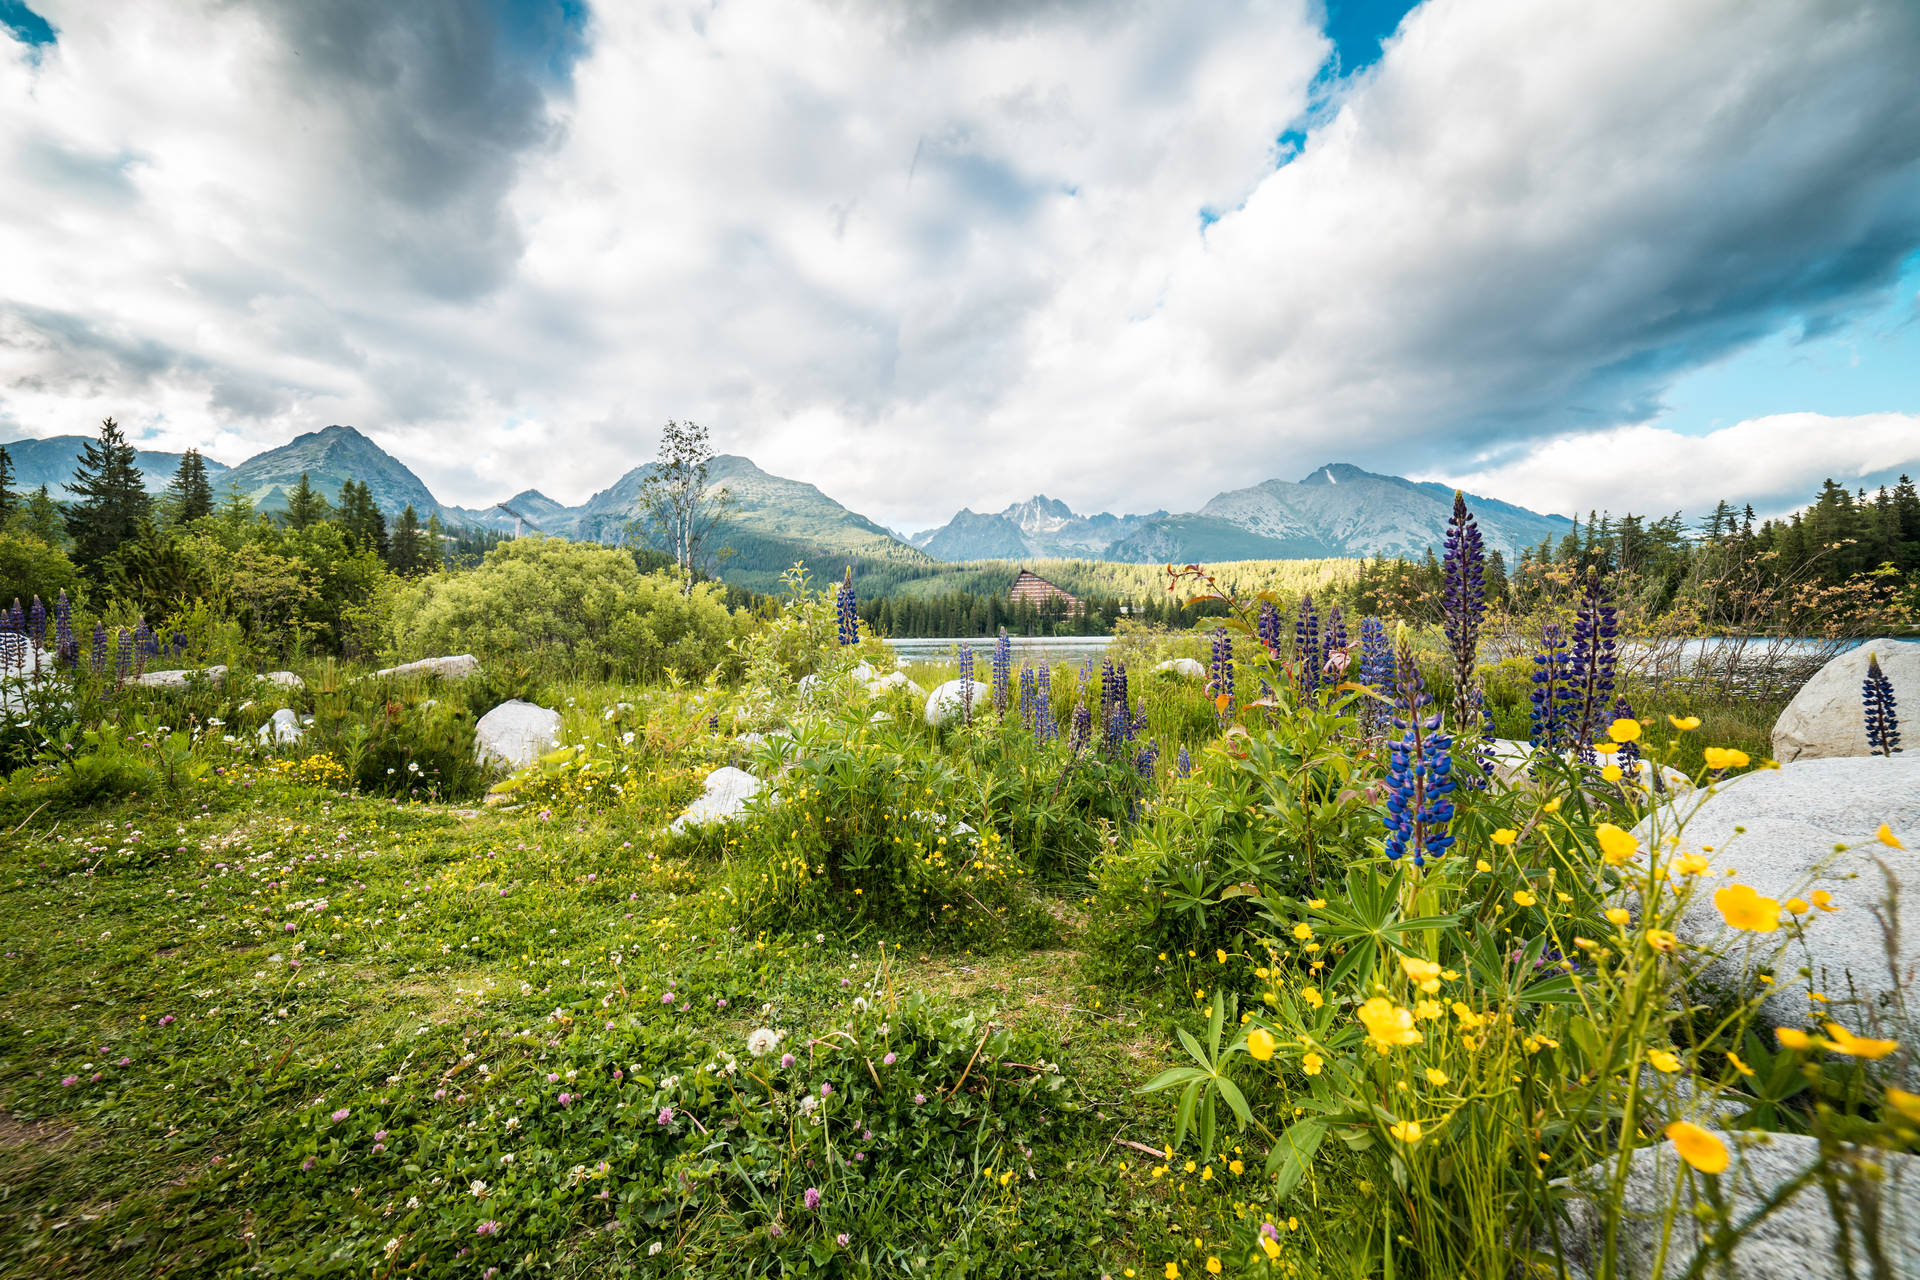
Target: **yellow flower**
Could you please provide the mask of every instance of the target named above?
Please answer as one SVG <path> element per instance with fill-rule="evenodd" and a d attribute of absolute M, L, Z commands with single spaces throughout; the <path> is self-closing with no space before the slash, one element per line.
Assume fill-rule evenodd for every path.
<path fill-rule="evenodd" d="M 1671 1074 L 1677 1072 L 1680 1068 L 1680 1061 L 1676 1055 L 1669 1051 L 1663 1050 L 1649 1050 L 1646 1055 L 1650 1064 L 1663 1073 Z"/>
<path fill-rule="evenodd" d="M 1302 1061 L 1302 1067 L 1305 1073 L 1311 1076 L 1320 1074 L 1324 1065 L 1324 1061 L 1317 1053 L 1309 1052 L 1304 1057 Z"/>
<path fill-rule="evenodd" d="M 1216 958 L 1218 963 L 1223 964 L 1227 962 L 1227 953 L 1222 949 L 1216 949 Z"/>
<path fill-rule="evenodd" d="M 1815 1042 L 1813 1037 L 1795 1028 L 1776 1028 L 1775 1034 L 1777 1041 L 1783 1048 L 1793 1051 L 1804 1051 L 1813 1047 Z"/>
<path fill-rule="evenodd" d="M 1438 1020 L 1444 1017 L 1444 1010 L 1439 1002 L 1430 1000 L 1422 1000 L 1417 1003 L 1414 1011 L 1416 1017 L 1422 1020 Z"/>
<path fill-rule="evenodd" d="M 1744 767 L 1750 762 L 1747 754 L 1736 749 L 1727 748 L 1707 747 L 1703 751 L 1705 761 L 1709 768 L 1717 771 L 1732 768 Z"/>
<path fill-rule="evenodd" d="M 1619 765 L 1609 764 L 1602 768 L 1601 775 L 1604 781 L 1611 782 L 1619 782 L 1623 776 L 1623 772 Z"/>
<path fill-rule="evenodd" d="M 1832 896 L 1827 890 L 1817 890 L 1808 895 L 1812 905 L 1823 912 L 1833 912 L 1840 909 L 1832 905 Z"/>
<path fill-rule="evenodd" d="M 1611 723 L 1608 729 L 1608 736 L 1613 742 L 1622 744 L 1637 741 L 1642 737 L 1642 727 L 1636 719 L 1618 718 Z"/>
<path fill-rule="evenodd" d="M 1421 991 L 1430 994 L 1439 991 L 1441 967 L 1437 963 L 1415 957 L 1402 955 L 1400 959 L 1400 963 L 1409 980 L 1415 983 Z"/>
<path fill-rule="evenodd" d="M 1876 838 L 1882 843 L 1892 848 L 1904 850 L 1904 845 L 1892 831 L 1888 824 L 1882 823 L 1876 833 Z"/>
<path fill-rule="evenodd" d="M 1616 926 L 1624 928 L 1630 921 L 1631 915 L 1626 909 L 1618 907 L 1610 908 L 1604 913 L 1607 920 Z"/>
<path fill-rule="evenodd" d="M 1670 931 L 1659 929 L 1650 929 L 1646 935 L 1648 944 L 1656 950 L 1662 953 L 1669 954 L 1677 949 L 1678 941 L 1677 936 Z"/>
<path fill-rule="evenodd" d="M 1185 1161 L 1184 1171 L 1190 1174 L 1196 1171 L 1197 1166 L 1196 1162 L 1192 1160 Z"/>
<path fill-rule="evenodd" d="M 1512 900 L 1515 904 L 1521 907 L 1530 907 L 1536 904 L 1537 899 L 1531 892 L 1524 890 L 1514 892 Z"/>
<path fill-rule="evenodd" d="M 1492 865 L 1484 859 L 1476 859 L 1475 866 L 1476 871 L 1484 873 L 1492 871 Z"/>
<path fill-rule="evenodd" d="M 1249 1052 L 1256 1060 L 1267 1061 L 1273 1057 L 1275 1050 L 1275 1038 L 1263 1028 L 1257 1028 L 1248 1034 L 1247 1046 Z"/>
<path fill-rule="evenodd" d="M 1563 801 L 1562 797 L 1556 796 L 1542 806 L 1544 812 L 1549 813 L 1557 813 L 1561 807 Z"/>
<path fill-rule="evenodd" d="M 1494 844 L 1502 846 L 1510 846 L 1516 841 L 1518 833 L 1514 829 L 1501 828 L 1493 832 L 1490 838 Z"/>
<path fill-rule="evenodd" d="M 1169 1261 L 1165 1266 L 1164 1275 L 1166 1280 L 1179 1280 L 1180 1273 L 1177 1262 Z"/>
<path fill-rule="evenodd" d="M 1259 1238 L 1261 1247 L 1270 1261 L 1277 1260 L 1281 1254 L 1281 1250 L 1276 1241 L 1262 1234 Z"/>
<path fill-rule="evenodd" d="M 1709 869 L 1709 861 L 1703 854 L 1688 852 L 1682 854 L 1675 864 L 1676 868 L 1681 874 L 1690 875 L 1702 875 Z"/>
<path fill-rule="evenodd" d="M 1425 1069 L 1425 1074 L 1430 1084 L 1439 1087 L 1449 1084 L 1449 1078 L 1445 1073 L 1435 1068 L 1430 1068 Z"/>
<path fill-rule="evenodd" d="M 1595 827 L 1595 835 L 1604 859 L 1609 865 L 1618 866 L 1632 859 L 1638 851 L 1638 843 L 1630 833 L 1611 823 L 1602 822 Z"/>
<path fill-rule="evenodd" d="M 1309 924 L 1302 922 L 1295 925 L 1292 931 L 1292 935 L 1295 939 L 1304 941 L 1313 937 L 1313 930 Z"/>
<path fill-rule="evenodd" d="M 1684 1161 L 1703 1173 L 1718 1174 L 1726 1170 L 1729 1160 L 1729 1153 L 1725 1144 L 1711 1132 L 1689 1121 L 1675 1121 L 1667 1126 L 1664 1132 Z"/>
<path fill-rule="evenodd" d="M 1207 1260 L 1206 1265 L 1206 1269 L 1208 1273 L 1217 1275 L 1221 1273 L 1222 1267 L 1219 1259 L 1214 1256 L 1210 1256 Z"/>
<path fill-rule="evenodd" d="M 1870 1060 L 1878 1060 L 1887 1056 L 1898 1048 L 1898 1042 L 1890 1039 L 1877 1039 L 1857 1036 L 1845 1028 L 1835 1023 L 1826 1023 L 1825 1029 L 1832 1042 L 1831 1047 L 1834 1052 Z"/>
<path fill-rule="evenodd" d="M 1417 1121 L 1399 1121 L 1389 1125 L 1389 1131 L 1392 1137 L 1409 1145 L 1417 1144 L 1424 1136 L 1421 1127 Z"/>
<path fill-rule="evenodd" d="M 1315 898 L 1309 900 L 1307 904 L 1311 909 L 1323 909 L 1326 905 L 1325 899 Z"/>
<path fill-rule="evenodd" d="M 1317 989 L 1312 987 L 1306 987 L 1301 990 L 1300 995 L 1302 1000 L 1312 1008 L 1319 1009 L 1324 1005 L 1324 999 Z"/>
<path fill-rule="evenodd" d="M 1675 717 L 1669 714 L 1668 719 L 1675 729 L 1684 732 L 1699 728 L 1701 721 L 1698 716 Z"/>
<path fill-rule="evenodd" d="M 1909 1120 L 1920 1124 L 1920 1096 L 1897 1088 L 1889 1088 L 1886 1094 L 1887 1102 Z"/>
<path fill-rule="evenodd" d="M 1812 909 L 1805 900 L 1796 897 L 1788 900 L 1784 905 L 1784 909 L 1792 915 L 1801 915 Z"/>
<path fill-rule="evenodd" d="M 1229 1171 L 1236 1176 L 1244 1173 L 1245 1166 L 1241 1160 L 1235 1159 L 1229 1163 Z"/>
<path fill-rule="evenodd" d="M 1780 910 L 1777 900 L 1761 896 L 1750 886 L 1735 884 L 1716 890 L 1713 902 L 1731 928 L 1738 930 L 1762 933 L 1774 931 L 1778 926 Z"/>
<path fill-rule="evenodd" d="M 1418 1044 L 1423 1038 L 1420 1032 L 1414 1028 L 1412 1011 L 1397 1007 L 1383 998 L 1375 996 L 1364 1003 L 1356 1014 L 1367 1030 L 1368 1038 L 1383 1056 L 1394 1047 Z"/>
<path fill-rule="evenodd" d="M 1753 1077 L 1755 1073 L 1739 1056 L 1728 1050 L 1727 1057 L 1729 1061 L 1742 1076 Z"/>

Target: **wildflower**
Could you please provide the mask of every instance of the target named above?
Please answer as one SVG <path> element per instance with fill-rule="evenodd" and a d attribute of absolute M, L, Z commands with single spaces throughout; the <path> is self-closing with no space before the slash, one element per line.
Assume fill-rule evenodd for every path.
<path fill-rule="evenodd" d="M 836 1241 L 839 1246 L 843 1248 L 847 1247 L 850 1243 L 850 1234 L 842 1232 L 836 1236 Z"/>
<path fill-rule="evenodd" d="M 1324 999 L 1317 989 L 1312 987 L 1307 987 L 1300 991 L 1300 998 L 1311 1007 L 1315 1009 L 1321 1008 L 1324 1004 Z"/>
<path fill-rule="evenodd" d="M 1738 930 L 1762 933 L 1773 931 L 1778 926 L 1780 907 L 1776 900 L 1760 896 L 1751 886 L 1735 884 L 1716 890 L 1713 902 L 1731 928 Z"/>
<path fill-rule="evenodd" d="M 1537 899 L 1531 892 L 1524 890 L 1518 890 L 1512 896 L 1513 903 L 1521 907 L 1531 907 L 1536 905 Z"/>
<path fill-rule="evenodd" d="M 1668 1050 L 1649 1050 L 1646 1055 L 1650 1064 L 1663 1073 L 1672 1074 L 1680 1070 L 1681 1063 L 1677 1056 Z"/>
<path fill-rule="evenodd" d="M 888 1052 L 882 1059 L 882 1066 L 891 1066 L 897 1061 L 896 1056 L 893 1052 Z"/>
<path fill-rule="evenodd" d="M 1905 1118 L 1920 1124 L 1920 1096 L 1897 1088 L 1889 1087 L 1886 1092 L 1887 1102 Z"/>
<path fill-rule="evenodd" d="M 1429 1083 L 1437 1087 L 1443 1087 L 1449 1083 L 1449 1077 L 1441 1070 L 1429 1067 L 1425 1071 L 1425 1075 Z"/>
<path fill-rule="evenodd" d="M 1177 1262 L 1170 1261 L 1165 1264 L 1164 1275 L 1166 1280 L 1179 1280 L 1180 1274 Z"/>
<path fill-rule="evenodd" d="M 1888 757 L 1901 751 L 1894 687 L 1883 671 L 1875 655 L 1870 652 L 1863 687 L 1865 727 L 1869 753 Z"/>
<path fill-rule="evenodd" d="M 1595 826 L 1595 836 L 1601 850 L 1603 858 L 1608 865 L 1619 866 L 1632 859 L 1638 851 L 1638 843 L 1630 833 L 1611 823 L 1603 822 Z"/>
<path fill-rule="evenodd" d="M 1230 1173 L 1238 1176 L 1244 1173 L 1245 1167 L 1244 1162 L 1238 1159 L 1229 1162 L 1228 1168 Z"/>
<path fill-rule="evenodd" d="M 1709 869 L 1709 861 L 1703 854 L 1688 852 L 1683 854 L 1676 860 L 1675 867 L 1680 874 L 1696 876 L 1703 874 Z"/>
<path fill-rule="evenodd" d="M 1311 926 L 1304 921 L 1295 925 L 1292 931 L 1292 935 L 1295 939 L 1303 941 L 1310 939 L 1314 936 Z"/>
<path fill-rule="evenodd" d="M 1392 1137 L 1410 1146 L 1418 1143 L 1423 1138 L 1423 1132 L 1418 1121 L 1396 1121 L 1389 1126 L 1389 1132 Z"/>
<path fill-rule="evenodd" d="M 1812 905 L 1823 912 L 1832 912 L 1840 909 L 1832 905 L 1832 896 L 1827 890 L 1817 890 L 1808 895 Z"/>
<path fill-rule="evenodd" d="M 1435 962 L 1404 955 L 1400 957 L 1400 963 L 1409 980 L 1415 983 L 1421 991 L 1431 995 L 1439 990 L 1441 967 Z"/>
<path fill-rule="evenodd" d="M 499 1223 L 495 1220 L 490 1219 L 482 1222 L 476 1227 L 476 1234 L 482 1236 L 492 1236 L 497 1234 L 499 1230 Z"/>
<path fill-rule="evenodd" d="M 1512 845 L 1517 839 L 1518 834 L 1514 829 L 1501 828 L 1494 831 L 1490 838 L 1493 843 L 1504 847 Z"/>
<path fill-rule="evenodd" d="M 1791 1051 L 1805 1051 L 1815 1047 L 1815 1038 L 1800 1030 L 1782 1027 L 1775 1030 L 1776 1039 L 1780 1046 Z"/>
<path fill-rule="evenodd" d="M 348 1118 L 350 1113 L 349 1109 L 343 1107 L 332 1113 L 330 1118 L 332 1122 L 337 1123 L 341 1122 Z"/>
<path fill-rule="evenodd" d="M 779 1033 L 769 1028 L 762 1027 L 757 1029 L 748 1036 L 747 1046 L 752 1057 L 763 1057 L 779 1046 L 781 1037 Z"/>
<path fill-rule="evenodd" d="M 1624 744 L 1637 741 L 1641 738 L 1642 728 L 1637 720 L 1625 718 L 1617 718 L 1608 726 L 1607 735 L 1615 744 Z"/>
<path fill-rule="evenodd" d="M 1381 817 L 1386 828 L 1385 852 L 1391 861 L 1409 853 L 1416 868 L 1424 866 L 1427 859 L 1442 856 L 1454 841 L 1449 828 L 1455 809 L 1449 797 L 1456 785 L 1452 775 L 1451 736 L 1442 730 L 1441 716 L 1427 712 L 1432 703 L 1414 659 L 1410 641 L 1403 633 L 1399 642 L 1398 669 L 1393 726 L 1403 732 L 1389 743 L 1388 800 Z"/>
<path fill-rule="evenodd" d="M 1209 1274 L 1217 1275 L 1221 1273 L 1222 1267 L 1219 1259 L 1215 1256 L 1209 1256 L 1206 1261 L 1206 1269 Z"/>
<path fill-rule="evenodd" d="M 1834 1052 L 1875 1062 L 1898 1049 L 1898 1042 L 1890 1039 L 1877 1039 L 1858 1036 L 1836 1023 L 1826 1023 L 1825 1030 L 1831 1041 L 1830 1047 Z"/>
<path fill-rule="evenodd" d="M 782 1055 L 779 1065 L 783 1069 L 787 1069 L 793 1067 L 795 1060 L 794 1055 L 790 1053 L 786 1053 Z"/>
<path fill-rule="evenodd" d="M 857 644 L 859 640 L 859 625 L 856 600 L 853 586 L 851 566 L 847 566 L 836 600 L 837 637 L 840 644 L 846 646 Z"/>
<path fill-rule="evenodd" d="M 1716 772 L 1729 768 L 1745 767 L 1749 762 L 1747 754 L 1736 749 L 1726 748 L 1708 747 L 1703 750 L 1703 756 L 1708 767 Z"/>
<path fill-rule="evenodd" d="M 1325 1062 L 1318 1053 L 1309 1052 L 1302 1058 L 1302 1068 L 1306 1075 L 1315 1076 L 1321 1073 Z"/>
<path fill-rule="evenodd" d="M 1247 1043 L 1248 1052 L 1257 1060 L 1266 1061 L 1273 1057 L 1275 1050 L 1275 1038 L 1263 1028 L 1257 1028 L 1248 1034 Z"/>
<path fill-rule="evenodd" d="M 656 1119 L 656 1123 L 660 1126 L 665 1126 L 670 1125 L 674 1117 L 674 1112 L 672 1108 L 667 1106 L 662 1106 L 659 1110 Z"/>
<path fill-rule="evenodd" d="M 1882 823 L 1876 833 L 1876 839 L 1883 844 L 1892 848 L 1904 850 L 1904 845 L 1895 835 L 1888 824 Z"/>
<path fill-rule="evenodd" d="M 1418 1044 L 1423 1040 L 1422 1034 L 1413 1026 L 1413 1014 L 1409 1009 L 1397 1007 L 1382 997 L 1373 997 L 1363 1004 L 1356 1014 L 1366 1028 L 1368 1038 L 1383 1056 L 1394 1047 Z"/>
<path fill-rule="evenodd" d="M 1804 914 L 1812 909 L 1809 903 L 1802 899 L 1795 897 L 1789 899 L 1784 905 L 1784 909 L 1789 913 L 1796 916 Z"/>
<path fill-rule="evenodd" d="M 808 1210 L 817 1210 L 821 1202 L 821 1193 L 816 1187 L 807 1187 L 803 1195 L 803 1200 Z"/>
<path fill-rule="evenodd" d="M 1726 1170 L 1729 1160 L 1729 1153 L 1725 1143 L 1706 1129 L 1687 1121 L 1675 1121 L 1667 1126 L 1665 1134 L 1685 1162 L 1702 1173 L 1718 1174 Z"/>
<path fill-rule="evenodd" d="M 1671 954 L 1677 949 L 1678 943 L 1677 936 L 1670 931 L 1661 929 L 1651 929 L 1647 931 L 1646 940 L 1653 949 L 1664 954 Z"/>

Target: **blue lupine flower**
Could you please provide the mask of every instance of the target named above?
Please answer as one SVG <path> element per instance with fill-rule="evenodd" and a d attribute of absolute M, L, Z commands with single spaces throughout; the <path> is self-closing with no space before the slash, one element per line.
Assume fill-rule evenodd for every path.
<path fill-rule="evenodd" d="M 34 598 L 29 612 L 28 633 L 37 645 L 44 645 L 48 616 L 48 612 L 37 593 Z"/>
<path fill-rule="evenodd" d="M 1079 672 L 1079 684 L 1084 687 L 1092 678 L 1094 671 L 1094 657 L 1090 655 L 1083 659 Z"/>
<path fill-rule="evenodd" d="M 1570 711 L 1567 728 L 1583 762 L 1594 763 L 1593 743 L 1606 729 L 1606 715 L 1614 693 L 1617 665 L 1615 638 L 1617 634 L 1616 612 L 1598 572 L 1589 570 L 1574 624 L 1566 696 Z"/>
<path fill-rule="evenodd" d="M 1344 664 L 1349 641 L 1342 609 L 1338 604 L 1329 611 L 1319 657 L 1322 676 L 1330 678 L 1336 676 L 1344 677 Z M 1329 683 L 1339 683 L 1338 679 L 1329 679 Z M 1334 654 L 1342 655 L 1336 660 Z"/>
<path fill-rule="evenodd" d="M 959 648 L 959 678 L 961 682 L 961 696 L 964 722 L 970 723 L 972 706 L 972 693 L 974 682 L 974 657 L 972 647 L 963 643 Z"/>
<path fill-rule="evenodd" d="M 1036 736 L 1041 743 L 1051 743 L 1057 735 L 1057 725 L 1051 707 L 1051 695 L 1052 679 L 1051 668 L 1043 666 L 1037 674 L 1034 707 L 1034 727 Z"/>
<path fill-rule="evenodd" d="M 1531 677 L 1534 687 L 1530 696 L 1531 743 L 1537 749 L 1558 752 L 1565 749 L 1571 738 L 1571 729 L 1567 722 L 1567 712 L 1569 667 L 1564 630 L 1558 623 L 1548 623 L 1542 629 L 1542 647 L 1533 660 L 1535 669 Z"/>
<path fill-rule="evenodd" d="M 24 635 L 26 631 L 25 613 L 18 596 L 11 605 L 0 609 L 0 631 L 15 634 Z"/>
<path fill-rule="evenodd" d="M 96 625 L 93 634 L 93 643 L 91 651 L 91 661 L 92 669 L 95 674 L 103 674 L 106 668 L 107 658 L 107 634 L 103 626 Z"/>
<path fill-rule="evenodd" d="M 1871 754 L 1880 754 L 1887 757 L 1900 752 L 1900 735 L 1894 689 L 1877 660 L 1877 655 L 1870 653 L 1863 688 L 1866 733 Z"/>
<path fill-rule="evenodd" d="M 1034 672 L 1030 664 L 1022 662 L 1018 677 L 1019 697 L 1019 710 L 1023 725 L 1032 730 L 1034 722 L 1035 686 Z"/>
<path fill-rule="evenodd" d="M 1452 775 L 1451 736 L 1443 731 L 1440 714 L 1429 712 L 1432 701 L 1414 659 L 1410 642 L 1402 638 L 1397 657 L 1396 711 L 1392 724 L 1402 733 L 1390 743 L 1386 806 L 1382 816 L 1387 833 L 1384 850 L 1391 861 L 1409 855 L 1416 867 L 1423 867 L 1428 859 L 1440 857 L 1454 842 L 1449 830 L 1455 807 L 1448 797 L 1456 786 Z"/>
<path fill-rule="evenodd" d="M 78 664 L 79 647 L 71 625 L 71 602 L 63 588 L 55 603 L 56 642 L 56 657 L 70 664 Z"/>
<path fill-rule="evenodd" d="M 1300 666 L 1301 691 L 1309 694 L 1314 693 L 1320 686 L 1319 662 L 1320 658 L 1319 624 L 1311 594 L 1303 595 L 1295 627 L 1295 656 Z"/>
<path fill-rule="evenodd" d="M 1213 632 L 1209 682 L 1207 688 L 1209 696 L 1215 700 L 1217 713 L 1223 721 L 1231 719 L 1235 689 L 1233 645 L 1231 635 L 1223 626 Z M 1224 694 L 1228 701 L 1224 706 L 1217 701 Z"/>
<path fill-rule="evenodd" d="M 845 647 L 859 643 L 859 622 L 850 564 L 846 568 L 844 578 L 839 590 L 836 605 L 839 644 Z"/>
<path fill-rule="evenodd" d="M 1474 518 L 1469 512 L 1462 493 L 1457 490 L 1444 541 L 1443 586 L 1444 629 L 1454 662 L 1455 697 L 1464 703 L 1469 690 L 1475 687 L 1477 655 L 1485 610 L 1485 554 L 1483 540 Z"/>
<path fill-rule="evenodd" d="M 999 631 L 992 653 L 991 664 L 992 695 L 996 714 L 1005 715 L 1009 698 L 1009 682 L 1011 675 L 1011 642 L 1003 626 Z"/>
<path fill-rule="evenodd" d="M 189 643 L 188 635 L 183 631 L 175 631 L 171 647 L 171 652 L 175 657 L 187 651 Z"/>
<path fill-rule="evenodd" d="M 1256 625 L 1256 635 L 1272 660 L 1277 662 L 1282 658 L 1281 646 L 1283 626 L 1282 616 L 1276 605 L 1270 601 L 1262 601 L 1258 613 Z"/>
<path fill-rule="evenodd" d="M 1145 779 L 1150 779 L 1154 776 L 1155 766 L 1160 753 L 1159 745 L 1150 739 L 1136 754 L 1134 763 L 1138 774 Z"/>
<path fill-rule="evenodd" d="M 1383 695 L 1392 696 L 1396 683 L 1394 654 L 1383 624 L 1378 618 L 1369 616 L 1361 620 L 1359 681 L 1372 690 Z M 1376 700 L 1369 698 L 1362 702 L 1361 719 L 1370 731 L 1378 729 L 1386 719 L 1385 711 Z"/>
<path fill-rule="evenodd" d="M 1076 755 L 1087 748 L 1090 743 L 1092 724 L 1092 712 L 1083 700 L 1075 709 L 1069 733 L 1069 749 Z"/>
<path fill-rule="evenodd" d="M 1177 749 L 1175 776 L 1181 779 L 1190 778 L 1192 771 L 1192 762 L 1187 747 L 1183 744 Z"/>

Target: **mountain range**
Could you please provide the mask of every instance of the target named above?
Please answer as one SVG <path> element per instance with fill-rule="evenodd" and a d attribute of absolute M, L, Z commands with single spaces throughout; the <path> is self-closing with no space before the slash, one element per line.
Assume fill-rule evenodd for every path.
<path fill-rule="evenodd" d="M 1329 463 L 1297 482 L 1275 479 L 1218 494 L 1193 513 L 1081 514 L 1044 494 L 984 515 L 964 508 L 944 525 L 904 538 L 841 505 L 813 485 L 769 474 L 743 456 L 717 455 L 710 466 L 710 484 L 730 492 L 734 506 L 722 539 L 732 553 L 718 566 L 721 577 L 765 590 L 794 561 L 914 570 L 935 570 L 943 561 L 1077 559 L 1146 563 L 1337 557 L 1418 557 L 1441 546 L 1454 494 L 1448 486 L 1371 473 L 1348 463 Z M 206 460 L 216 491 L 237 488 L 265 511 L 279 510 L 301 475 L 332 500 L 348 478 L 367 484 L 377 505 L 391 516 L 410 504 L 423 520 L 437 513 L 445 524 L 619 543 L 637 514 L 637 495 L 653 464 L 635 467 L 578 506 L 568 506 L 530 488 L 492 508 L 478 509 L 441 504 L 412 471 L 354 427 L 338 425 L 307 433 L 232 467 Z M 1489 547 L 1508 554 L 1566 533 L 1572 522 L 1488 498 L 1467 495 Z M 45 485 L 62 498 L 85 436 L 6 442 L 18 489 Z M 164 489 L 182 455 L 140 450 L 137 460 L 150 491 Z"/>

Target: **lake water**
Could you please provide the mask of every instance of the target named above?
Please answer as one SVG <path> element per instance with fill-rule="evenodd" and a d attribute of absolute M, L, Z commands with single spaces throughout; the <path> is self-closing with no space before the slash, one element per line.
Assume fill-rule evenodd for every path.
<path fill-rule="evenodd" d="M 1009 637 L 1015 660 L 1077 661 L 1086 657 L 1103 655 L 1112 643 L 1111 635 L 1043 637 Z M 991 653 L 995 640 L 991 637 L 963 638 L 896 638 L 885 641 L 899 660 L 907 662 L 948 662 L 954 660 L 961 645 L 972 645 L 977 662 L 985 660 Z"/>

